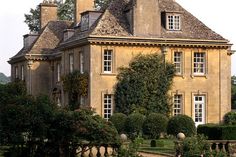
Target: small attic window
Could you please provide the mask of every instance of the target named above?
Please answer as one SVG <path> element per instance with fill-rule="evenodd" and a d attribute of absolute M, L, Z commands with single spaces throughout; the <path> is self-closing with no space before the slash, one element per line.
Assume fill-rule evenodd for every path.
<path fill-rule="evenodd" d="M 177 31 L 181 30 L 181 18 L 180 14 L 167 14 L 166 17 L 167 18 L 166 21 L 166 26 L 167 26 L 166 28 L 171 31 Z"/>

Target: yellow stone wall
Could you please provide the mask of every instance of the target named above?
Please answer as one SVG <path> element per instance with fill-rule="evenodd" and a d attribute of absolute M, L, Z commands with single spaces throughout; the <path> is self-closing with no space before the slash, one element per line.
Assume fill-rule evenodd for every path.
<path fill-rule="evenodd" d="M 198 94 L 206 96 L 206 123 L 217 123 L 221 121 L 225 113 L 230 111 L 230 56 L 227 55 L 227 49 L 208 48 L 210 49 L 192 48 L 181 48 L 169 47 L 168 52 L 166 56 L 166 61 L 173 61 L 173 51 L 179 51 L 183 52 L 184 60 L 183 62 L 184 66 L 184 70 L 183 75 L 174 77 L 174 83 L 170 94 L 178 93 L 183 94 L 184 102 L 184 106 L 183 110 L 186 115 L 193 117 L 193 96 Z M 161 53 L 160 47 L 118 46 L 109 46 L 91 45 L 91 75 L 90 73 L 91 86 L 90 105 L 95 109 L 98 114 L 103 115 L 103 94 L 110 94 L 114 93 L 114 86 L 116 82 L 116 74 L 118 73 L 117 68 L 128 65 L 132 58 L 139 54 L 157 53 Z M 193 52 L 206 52 L 206 61 L 207 71 L 206 75 L 202 76 L 194 76 L 192 72 L 193 62 Z M 106 74 L 102 73 L 102 54 L 104 49 L 112 49 L 114 53 L 113 56 L 114 57 L 113 72 L 112 74 Z"/>

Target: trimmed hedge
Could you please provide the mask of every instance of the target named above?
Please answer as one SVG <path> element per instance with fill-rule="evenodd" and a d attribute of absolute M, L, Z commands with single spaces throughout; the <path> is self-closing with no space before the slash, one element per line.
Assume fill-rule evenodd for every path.
<path fill-rule="evenodd" d="M 199 134 L 203 134 L 208 137 L 209 140 L 236 140 L 236 125 L 221 125 L 211 124 L 208 124 L 204 125 L 199 125 L 197 129 L 197 133 Z"/>

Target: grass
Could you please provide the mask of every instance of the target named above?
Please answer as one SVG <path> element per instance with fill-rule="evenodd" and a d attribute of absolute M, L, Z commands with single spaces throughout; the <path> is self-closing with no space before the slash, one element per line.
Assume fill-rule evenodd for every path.
<path fill-rule="evenodd" d="M 144 142 L 140 147 L 139 151 L 150 153 L 163 154 L 173 155 L 175 154 L 174 145 L 174 141 L 171 139 L 160 139 L 155 141 L 157 141 L 157 143 L 161 141 L 164 143 L 164 147 L 162 144 L 162 146 L 158 146 L 158 143 L 156 147 L 151 147 L 150 144 L 151 140 L 144 140 Z"/>

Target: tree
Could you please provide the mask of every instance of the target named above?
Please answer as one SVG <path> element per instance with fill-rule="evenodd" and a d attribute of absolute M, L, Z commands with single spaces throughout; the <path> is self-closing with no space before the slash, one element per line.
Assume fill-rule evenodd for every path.
<path fill-rule="evenodd" d="M 161 113 L 167 115 L 169 114 L 171 105 L 170 100 L 170 96 L 167 94 L 170 89 L 173 81 L 172 81 L 175 71 L 173 64 L 168 63 L 164 60 L 163 56 L 156 54 L 149 54 L 147 55 L 140 55 L 136 57 L 130 62 L 129 67 L 121 68 L 119 73 L 117 77 L 118 81 L 117 85 L 115 87 L 115 93 L 114 97 L 115 101 L 115 107 L 116 112 L 120 112 L 122 113 L 129 114 L 135 111 L 142 109 L 146 109 L 148 113 L 155 112 Z"/>
<path fill-rule="evenodd" d="M 74 0 L 66 0 L 63 4 L 63 1 L 56 1 L 56 3 L 58 6 L 58 16 L 59 20 L 64 20 L 73 21 L 74 17 Z M 40 9 L 38 5 L 35 9 L 30 8 L 30 12 L 29 14 L 25 14 L 25 21 L 24 21 L 28 26 L 30 31 L 33 32 L 38 32 L 40 29 Z M 102 10 L 107 7 L 109 3 L 112 0 L 95 0 L 95 5 L 97 8 L 101 8 Z"/>
<path fill-rule="evenodd" d="M 231 93 L 232 94 L 231 97 L 231 107 L 232 109 L 236 109 L 236 84 L 233 83 L 234 80 L 236 80 L 236 76 L 232 76 L 231 79 L 232 80 Z"/>

